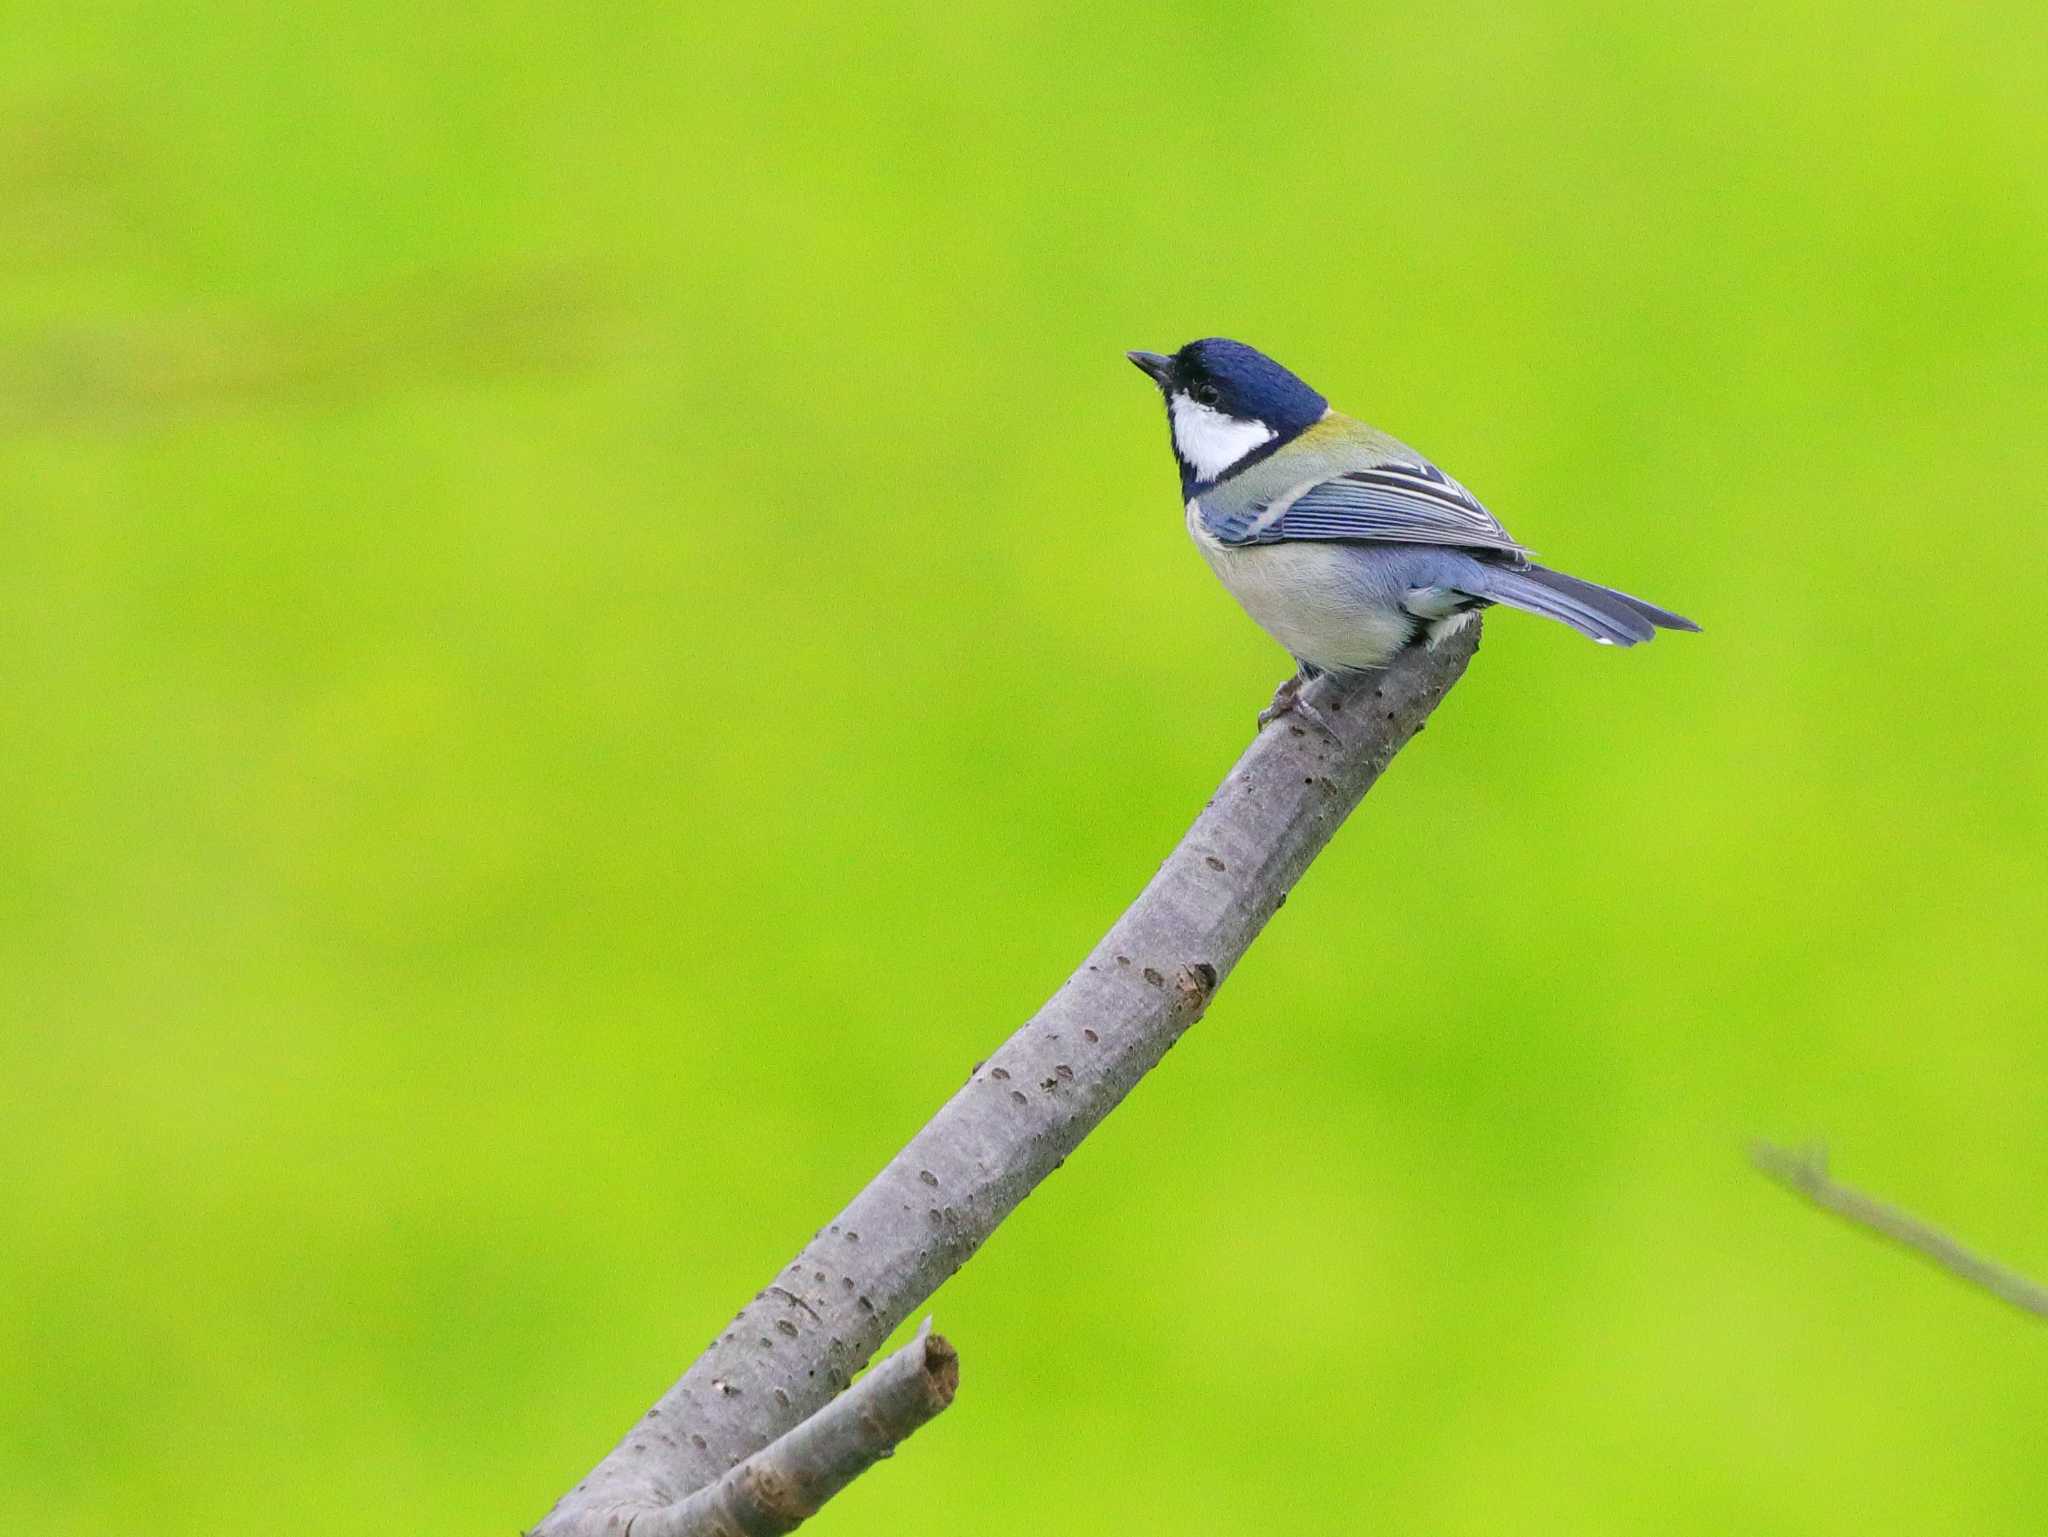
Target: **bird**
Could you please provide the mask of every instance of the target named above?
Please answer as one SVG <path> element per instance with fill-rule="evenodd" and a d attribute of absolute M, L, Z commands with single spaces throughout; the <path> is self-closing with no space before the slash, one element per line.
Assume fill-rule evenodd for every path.
<path fill-rule="evenodd" d="M 1439 642 L 1489 605 L 1500 604 L 1556 620 L 1603 644 L 1626 647 L 1650 640 L 1658 630 L 1699 631 L 1695 621 L 1635 596 L 1542 566 L 1465 487 L 1404 442 L 1331 408 L 1323 395 L 1269 356 L 1240 341 L 1214 336 L 1189 343 L 1169 355 L 1133 349 L 1126 356 L 1156 383 L 1165 401 L 1190 536 L 1215 573 L 1252 619 L 1291 653 L 1297 668 L 1260 716 L 1261 726 L 1291 710 L 1328 730 L 1301 690 L 1320 673 L 1355 674 L 1382 669 L 1411 644 Z"/>

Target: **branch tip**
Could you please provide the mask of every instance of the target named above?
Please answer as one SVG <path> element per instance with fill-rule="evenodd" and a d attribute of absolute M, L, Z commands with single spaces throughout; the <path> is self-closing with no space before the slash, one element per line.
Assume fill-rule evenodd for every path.
<path fill-rule="evenodd" d="M 932 1332 L 931 1320 L 927 1319 L 920 1330 L 919 1337 L 923 1344 L 923 1369 L 931 1392 L 937 1401 L 934 1412 L 949 1406 L 957 1392 L 959 1381 L 959 1355 L 954 1346 L 942 1335 Z"/>
<path fill-rule="evenodd" d="M 1913 1252 L 2014 1307 L 2038 1317 L 2048 1318 L 2048 1288 L 1969 1250 L 1951 1236 L 1901 1208 L 1831 1179 L 1825 1147 L 1814 1143 L 1792 1151 L 1758 1139 L 1750 1145 L 1750 1160 L 1765 1176 L 1817 1206 L 1874 1235 Z"/>

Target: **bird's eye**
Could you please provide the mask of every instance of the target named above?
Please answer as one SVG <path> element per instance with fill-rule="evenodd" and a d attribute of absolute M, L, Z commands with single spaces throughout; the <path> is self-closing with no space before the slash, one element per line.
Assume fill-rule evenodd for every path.
<path fill-rule="evenodd" d="M 1214 384 L 1204 383 L 1196 386 L 1192 392 L 1193 398 L 1199 403 L 1206 406 L 1215 406 L 1220 399 L 1220 392 Z"/>

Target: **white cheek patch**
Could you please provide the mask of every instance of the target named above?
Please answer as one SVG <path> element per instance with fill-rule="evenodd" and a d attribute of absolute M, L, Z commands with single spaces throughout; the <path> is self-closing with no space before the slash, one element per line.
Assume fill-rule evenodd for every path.
<path fill-rule="evenodd" d="M 1175 393 L 1170 400 L 1170 415 L 1176 450 L 1202 480 L 1214 479 L 1256 449 L 1275 438 L 1277 434 L 1263 423 L 1236 418 L 1197 402 L 1184 393 Z"/>

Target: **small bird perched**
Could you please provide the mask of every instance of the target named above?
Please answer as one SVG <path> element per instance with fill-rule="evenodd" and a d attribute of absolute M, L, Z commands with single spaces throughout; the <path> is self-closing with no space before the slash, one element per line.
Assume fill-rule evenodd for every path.
<path fill-rule="evenodd" d="M 1381 431 L 1330 409 L 1324 397 L 1291 372 L 1244 342 L 1214 337 L 1189 343 L 1171 356 L 1132 350 L 1128 358 L 1156 381 L 1166 401 L 1191 536 L 1217 575 L 1255 621 L 1292 653 L 1299 667 L 1260 718 L 1262 724 L 1291 708 L 1326 726 L 1298 693 L 1320 671 L 1346 673 L 1381 668 L 1416 639 L 1435 640 L 1496 602 L 1561 621 L 1604 644 L 1628 646 L 1651 639 L 1657 628 L 1698 631 L 1693 621 L 1630 595 L 1539 566 L 1477 499 L 1422 455 Z"/>

